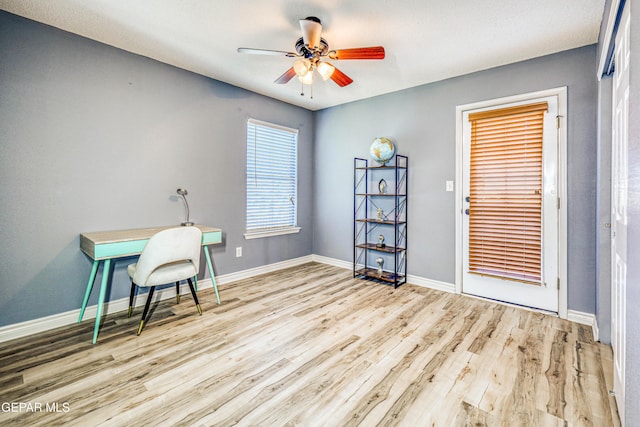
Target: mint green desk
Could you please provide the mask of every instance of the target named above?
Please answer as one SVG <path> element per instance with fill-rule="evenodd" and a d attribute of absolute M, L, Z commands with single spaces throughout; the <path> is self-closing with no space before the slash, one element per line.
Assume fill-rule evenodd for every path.
<path fill-rule="evenodd" d="M 82 251 L 94 260 L 78 321 L 81 322 L 91 293 L 100 262 L 104 262 L 98 301 L 93 340 L 96 344 L 110 271 L 111 260 L 124 257 L 139 255 L 142 251 L 150 237 L 158 232 L 175 226 L 162 227 L 111 231 L 84 233 L 80 234 L 80 247 Z M 199 225 L 194 225 L 202 231 L 202 242 L 209 272 L 218 304 L 221 304 L 208 247 L 209 244 L 217 244 L 222 242 L 222 229 Z"/>

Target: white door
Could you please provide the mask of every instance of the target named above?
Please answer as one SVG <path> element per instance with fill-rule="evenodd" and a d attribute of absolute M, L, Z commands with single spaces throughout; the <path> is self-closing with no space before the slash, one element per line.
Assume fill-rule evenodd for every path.
<path fill-rule="evenodd" d="M 479 185 L 473 183 L 478 173 L 476 168 L 471 175 L 473 148 L 471 142 L 472 125 L 469 120 L 469 113 L 473 117 L 477 111 L 464 111 L 462 119 L 463 143 L 462 184 L 462 292 L 491 299 L 554 312 L 558 312 L 559 305 L 558 244 L 558 126 L 558 95 L 523 100 L 511 105 L 497 105 L 481 109 L 487 111 L 546 102 L 548 107 L 542 118 L 542 165 L 538 175 L 540 189 L 526 191 L 537 195 L 537 214 L 539 223 L 536 230 L 539 248 L 537 255 L 538 271 L 531 276 L 525 275 L 496 274 L 490 269 L 479 269 L 475 266 L 477 255 L 473 249 L 470 253 L 470 229 L 474 233 L 471 244 L 475 249 L 478 245 L 474 230 L 479 226 L 473 224 L 478 204 L 473 202 L 472 189 Z M 506 263 L 513 263 L 512 255 L 518 250 L 518 245 L 508 232 L 504 232 L 504 247 L 510 247 L 502 255 Z M 499 177 L 507 188 L 519 187 L 518 178 L 510 178 L 506 172 L 506 177 Z M 531 253 L 527 252 L 525 262 L 530 262 Z M 518 196 L 509 195 L 513 200 L 522 198 Z M 508 156 L 511 148 L 502 151 Z M 502 218 L 498 218 L 495 223 L 503 223 Z"/>
<path fill-rule="evenodd" d="M 624 425 L 625 358 L 626 320 L 627 221 L 628 143 L 629 91 L 629 58 L 630 52 L 629 39 L 630 21 L 629 2 L 627 2 L 621 20 L 615 42 L 615 68 L 613 89 L 612 158 L 612 226 L 611 238 L 612 254 L 612 346 L 614 354 L 614 390 L 622 425 Z"/>

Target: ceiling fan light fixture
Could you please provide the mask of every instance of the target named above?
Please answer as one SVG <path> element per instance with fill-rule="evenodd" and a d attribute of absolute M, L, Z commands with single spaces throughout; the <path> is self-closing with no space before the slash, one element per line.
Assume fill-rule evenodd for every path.
<path fill-rule="evenodd" d="M 317 70 L 318 72 L 325 81 L 329 79 L 332 75 L 335 70 L 335 67 L 328 63 L 324 62 L 319 62 L 317 65 Z"/>
<path fill-rule="evenodd" d="M 303 78 L 308 75 L 311 74 L 312 70 L 311 62 L 307 59 L 296 59 L 298 60 L 294 61 L 293 67 L 296 74 L 301 78 Z"/>
<path fill-rule="evenodd" d="M 325 81 L 330 79 L 341 88 L 349 85 L 354 82 L 349 76 L 325 60 L 380 60 L 385 58 L 385 51 L 383 46 L 376 46 L 329 50 L 329 45 L 322 35 L 322 24 L 319 18 L 311 16 L 300 20 L 300 24 L 302 35 L 295 43 L 295 52 L 289 52 L 263 49 L 245 48 L 238 48 L 238 52 L 244 53 L 285 56 L 291 58 L 295 58 L 293 64 L 280 76 L 273 82 L 277 84 L 286 84 L 297 76 L 303 87 L 301 95 L 304 95 L 304 85 L 310 85 L 313 92 L 314 69 Z"/>

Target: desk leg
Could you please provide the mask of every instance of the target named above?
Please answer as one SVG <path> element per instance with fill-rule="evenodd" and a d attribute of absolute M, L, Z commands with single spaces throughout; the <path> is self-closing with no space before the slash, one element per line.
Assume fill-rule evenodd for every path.
<path fill-rule="evenodd" d="M 92 290 L 96 275 L 99 266 L 100 260 L 94 260 L 89 280 L 88 281 L 82 306 L 78 321 L 79 324 L 82 321 L 88 301 Z"/>
<path fill-rule="evenodd" d="M 101 283 L 98 302 L 97 309 L 95 324 L 93 339 L 93 344 L 96 343 L 102 314 L 103 306 L 106 294 L 110 269 L 111 259 L 106 259 L 104 263 Z"/>
<path fill-rule="evenodd" d="M 217 286 L 210 256 L 207 245 L 203 245 L 203 247 L 211 279 L 216 296 L 217 300 L 217 303 L 220 304 L 220 300 L 218 292 Z"/>

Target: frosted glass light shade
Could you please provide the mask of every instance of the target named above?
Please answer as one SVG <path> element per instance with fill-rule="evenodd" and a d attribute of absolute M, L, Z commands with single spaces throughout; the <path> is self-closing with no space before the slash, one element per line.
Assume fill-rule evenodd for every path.
<path fill-rule="evenodd" d="M 312 69 L 310 61 L 306 59 L 296 59 L 298 60 L 294 61 L 293 67 L 296 74 L 300 77 L 304 77 L 312 72 Z"/>
<path fill-rule="evenodd" d="M 326 81 L 326 80 L 330 78 L 333 73 L 335 69 L 335 67 L 328 63 L 324 62 L 319 62 L 317 65 L 317 69 L 322 78 Z"/>

